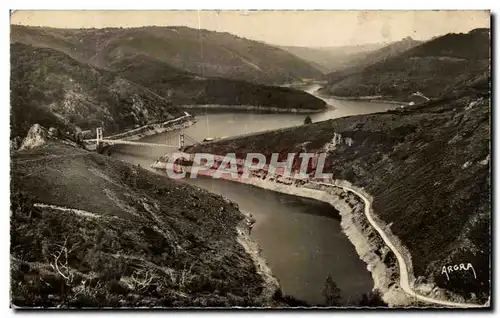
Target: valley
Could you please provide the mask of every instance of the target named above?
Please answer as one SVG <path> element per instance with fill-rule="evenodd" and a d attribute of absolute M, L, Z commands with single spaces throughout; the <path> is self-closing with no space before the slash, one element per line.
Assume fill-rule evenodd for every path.
<path fill-rule="evenodd" d="M 248 38 L 241 34 L 175 25 L 124 27 L 55 28 L 11 24 L 11 69 L 11 152 L 11 303 L 17 308 L 121 308 L 207 308 L 370 307 L 491 308 L 491 92 L 490 29 L 479 27 L 460 33 L 437 34 L 430 39 L 406 36 L 367 44 L 330 46 L 326 36 L 323 46 L 283 45 Z M 323 170 L 331 174 L 327 179 L 316 179 L 317 161 L 306 165 L 306 180 L 289 178 L 263 168 L 254 168 L 248 181 L 212 177 L 213 165 L 194 178 L 172 179 L 166 173 L 168 157 L 181 152 L 192 159 L 175 166 L 188 170 L 194 154 L 229 155 L 242 159 L 252 152 L 284 162 L 288 154 L 311 154 L 326 157 Z M 96 130 L 116 140 L 134 140 L 141 143 L 99 146 Z M 304 159 L 295 158 L 290 169 L 296 174 Z M 180 146 L 163 147 L 174 139 Z"/>

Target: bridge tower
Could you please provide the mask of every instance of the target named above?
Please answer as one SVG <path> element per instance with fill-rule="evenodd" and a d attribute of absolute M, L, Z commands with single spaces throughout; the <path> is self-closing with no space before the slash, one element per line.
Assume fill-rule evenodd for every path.
<path fill-rule="evenodd" d="M 179 135 L 179 149 L 182 149 L 184 146 L 184 134 L 182 131 Z"/>
<path fill-rule="evenodd" d="M 102 127 L 100 127 L 96 129 L 96 144 L 98 148 L 100 145 L 100 143 L 103 138 Z"/>

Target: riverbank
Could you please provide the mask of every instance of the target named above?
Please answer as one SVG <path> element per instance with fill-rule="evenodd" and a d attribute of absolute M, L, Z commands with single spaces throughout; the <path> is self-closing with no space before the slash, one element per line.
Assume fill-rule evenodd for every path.
<path fill-rule="evenodd" d="M 278 178 L 267 178 L 256 172 L 251 178 L 241 179 L 232 179 L 223 175 L 222 178 L 247 184 L 274 191 L 313 199 L 328 203 L 340 212 L 342 230 L 354 246 L 360 258 L 367 264 L 367 268 L 371 273 L 374 284 L 374 288 L 380 292 L 385 302 L 394 307 L 422 306 L 470 308 L 482 307 L 484 305 L 467 302 L 461 297 L 430 283 L 424 284 L 414 278 L 411 255 L 408 250 L 390 228 L 391 224 L 386 224 L 375 215 L 372 208 L 373 197 L 363 189 L 359 188 L 344 180 L 329 180 L 328 183 L 314 181 L 302 182 L 287 182 Z M 165 169 L 164 160 L 160 159 L 151 166 L 157 169 Z M 213 171 L 202 171 L 198 174 L 212 177 Z"/>
<path fill-rule="evenodd" d="M 391 252 L 380 238 L 375 230 L 370 225 L 363 213 L 364 203 L 360 200 L 356 200 L 355 195 L 348 196 L 348 192 L 340 187 L 332 185 L 333 192 L 325 191 L 320 185 L 310 182 L 301 186 L 282 184 L 278 180 L 255 177 L 235 180 L 227 178 L 232 181 L 235 181 L 265 189 L 282 193 L 313 199 L 327 203 L 331 205 L 340 212 L 341 220 L 341 227 L 344 233 L 355 247 L 357 253 L 361 260 L 367 264 L 367 268 L 371 273 L 374 284 L 374 288 L 380 292 L 385 302 L 392 306 L 407 306 L 413 303 L 401 289 L 399 285 L 398 276 L 398 268 L 394 257 L 394 262 L 390 262 L 391 256 L 388 256 Z M 164 170 L 166 167 L 165 162 L 159 160 L 150 166 L 155 169 Z M 199 175 L 211 176 L 211 173 L 206 171 L 199 171 Z"/>
<path fill-rule="evenodd" d="M 332 95 L 325 93 L 321 87 L 319 87 L 310 94 L 312 94 L 317 97 L 324 100 L 327 99 L 331 99 L 351 101 L 362 101 L 374 103 L 393 104 L 409 106 L 411 104 L 408 102 L 399 101 L 393 100 L 387 100 L 382 98 L 385 97 L 381 95 L 365 96 L 338 96 Z"/>
<path fill-rule="evenodd" d="M 262 292 L 260 298 L 265 303 L 269 303 L 273 298 L 276 292 L 280 291 L 280 285 L 278 280 L 272 273 L 265 258 L 262 257 L 261 253 L 261 249 L 258 243 L 251 238 L 249 234 L 249 230 L 247 222 L 248 215 L 242 212 L 241 213 L 246 217 L 240 222 L 239 222 L 236 228 L 237 234 L 237 242 L 243 247 L 245 251 L 250 257 L 254 263 L 256 272 L 263 278 Z M 161 168 L 157 165 L 156 169 L 165 169 L 165 166 Z"/>
<path fill-rule="evenodd" d="M 341 219 L 341 227 L 343 232 L 354 246 L 359 257 L 367 266 L 367 270 L 371 273 L 374 285 L 374 290 L 378 290 L 381 294 L 384 301 L 391 307 L 402 306 L 407 306 L 413 303 L 401 289 L 397 277 L 399 276 L 397 264 L 388 262 L 390 252 L 381 239 L 377 237 L 377 233 L 369 224 L 363 213 L 364 204 L 340 187 L 332 187 L 331 193 L 318 188 L 312 183 L 299 187 L 292 185 L 282 184 L 278 182 L 259 178 L 250 178 L 244 183 L 269 190 L 292 195 L 313 199 L 327 203 L 334 207 L 340 213 Z"/>
<path fill-rule="evenodd" d="M 51 140 L 37 147 L 12 153 L 12 178 L 11 200 L 14 212 L 11 217 L 12 245 L 11 258 L 21 260 L 12 264 L 12 306 L 28 308 L 116 308 L 243 307 L 279 306 L 273 298 L 262 298 L 264 281 L 257 272 L 252 258 L 241 245 L 237 227 L 244 218 L 236 205 L 208 191 L 174 181 L 141 168 L 121 161 Z M 63 267 L 63 261 L 54 260 L 54 254 L 67 247 L 70 263 Z"/>
<path fill-rule="evenodd" d="M 181 105 L 177 107 L 184 109 L 216 109 L 239 110 L 243 110 L 268 112 L 289 113 L 302 113 L 306 114 L 311 113 L 319 113 L 324 111 L 332 106 L 326 106 L 320 109 L 308 109 L 288 108 L 268 107 L 264 106 L 242 105 L 229 105 L 207 104 L 202 105 Z"/>
<path fill-rule="evenodd" d="M 238 234 L 237 238 L 237 242 L 241 245 L 252 260 L 255 266 L 256 271 L 262 278 L 264 282 L 262 287 L 263 289 L 260 297 L 268 303 L 280 289 L 280 285 L 276 277 L 272 273 L 271 269 L 270 269 L 266 260 L 261 256 L 261 249 L 258 243 L 251 238 L 248 231 L 247 218 L 248 216 L 241 212 L 245 215 L 245 219 L 240 222 L 236 229 Z"/>
<path fill-rule="evenodd" d="M 399 101 L 391 100 L 386 100 L 382 99 L 381 100 L 382 96 L 368 96 L 352 97 L 334 96 L 320 95 L 326 98 L 336 99 L 338 100 L 359 101 L 365 101 L 373 103 L 395 104 L 400 105 L 405 105 L 407 106 L 411 104 L 408 102 Z"/>
<path fill-rule="evenodd" d="M 372 96 L 358 96 L 354 97 L 338 96 L 330 95 L 323 92 L 321 87 L 318 88 L 310 92 L 309 93 L 321 99 L 325 100 L 332 99 L 336 100 L 357 101 L 361 101 L 373 103 L 388 104 L 392 104 L 409 106 L 411 104 L 408 102 L 399 101 L 393 100 L 389 100 L 381 99 L 384 97 L 380 95 Z"/>
<path fill-rule="evenodd" d="M 186 112 L 185 111 L 185 115 L 180 117 L 156 124 L 150 124 L 121 133 L 109 136 L 103 138 L 110 139 L 120 139 L 124 140 L 131 141 L 137 140 L 149 136 L 154 135 L 174 130 L 188 127 L 194 124 L 196 121 L 192 115 Z"/>

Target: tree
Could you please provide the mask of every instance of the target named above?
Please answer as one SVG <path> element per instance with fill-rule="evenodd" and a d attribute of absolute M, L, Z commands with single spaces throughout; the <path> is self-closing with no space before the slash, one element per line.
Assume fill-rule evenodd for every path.
<path fill-rule="evenodd" d="M 304 124 L 311 124 L 312 122 L 312 120 L 310 116 L 308 114 L 304 120 Z"/>
<path fill-rule="evenodd" d="M 368 294 L 363 294 L 360 302 L 359 305 L 363 307 L 387 307 L 387 305 L 383 300 L 378 290 L 376 290 Z"/>
<path fill-rule="evenodd" d="M 326 305 L 329 306 L 339 306 L 341 298 L 340 294 L 340 290 L 335 283 L 332 278 L 331 275 L 328 275 L 324 288 L 322 293 L 325 298 Z"/>

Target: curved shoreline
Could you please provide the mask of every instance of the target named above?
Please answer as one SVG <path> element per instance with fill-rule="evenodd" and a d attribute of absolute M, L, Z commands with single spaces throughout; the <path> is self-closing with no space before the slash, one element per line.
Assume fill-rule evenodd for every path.
<path fill-rule="evenodd" d="M 237 232 L 237 242 L 241 245 L 252 260 L 254 264 L 256 272 L 263 278 L 263 289 L 260 297 L 266 302 L 272 302 L 273 297 L 278 290 L 280 290 L 280 285 L 278 279 L 273 274 L 265 258 L 261 256 L 261 249 L 258 243 L 247 234 L 248 228 L 246 225 L 246 215 L 242 212 L 241 212 L 245 217 L 238 225 L 236 228 Z"/>
<path fill-rule="evenodd" d="M 380 225 L 381 224 L 374 219 L 373 211 L 371 207 L 373 199 L 363 189 L 355 188 L 353 185 L 345 185 L 340 186 L 350 191 L 355 194 L 364 201 L 364 213 L 370 223 L 383 239 L 385 244 L 394 252 L 398 260 L 400 278 L 399 283 L 403 290 L 409 295 L 421 301 L 428 302 L 448 307 L 471 308 L 478 308 L 488 306 L 488 304 L 480 304 L 456 302 L 438 299 L 419 294 L 414 289 L 415 283 L 415 279 L 411 262 L 411 257 L 406 249 L 403 249 L 400 241 L 394 235 L 386 233 Z M 346 181 L 341 181 L 335 180 L 334 185 L 336 182 L 347 183 Z M 399 249 L 395 246 L 395 245 L 399 245 Z M 327 185 L 324 182 L 320 184 Z"/>
<path fill-rule="evenodd" d="M 409 106 L 410 104 L 409 102 L 390 100 L 380 99 L 384 96 L 354 96 L 356 97 L 341 96 L 329 95 L 324 93 L 320 91 L 322 89 L 317 89 L 319 90 L 316 90 L 314 95 L 319 98 L 333 99 L 337 100 L 354 101 L 361 101 L 375 103 L 391 104 L 395 104 Z"/>
<path fill-rule="evenodd" d="M 375 216 L 371 207 L 372 197 L 363 190 L 354 186 L 347 181 L 339 180 L 332 180 L 333 184 L 310 182 L 302 187 L 291 186 L 278 183 L 274 181 L 252 178 L 240 182 L 275 191 L 319 200 L 330 204 L 341 212 L 342 220 L 341 224 L 343 231 L 355 247 L 360 258 L 366 263 L 374 281 L 375 288 L 382 292 L 384 300 L 391 306 L 402 306 L 412 304 L 412 299 L 435 304 L 442 306 L 465 308 L 474 308 L 488 306 L 488 302 L 486 305 L 450 301 L 439 299 L 445 297 L 444 290 L 430 285 L 421 284 L 416 286 L 412 266 L 411 255 L 397 237 L 391 233 L 390 228 Z M 249 242 L 253 240 L 249 237 L 245 238 L 241 236 L 245 234 L 238 229 L 238 240 L 253 260 L 257 270 L 268 286 L 274 285 L 271 281 L 272 274 L 265 261 L 259 254 L 259 247 L 250 248 L 249 244 L 245 245 L 241 242 Z M 360 213 L 355 208 L 348 206 L 341 200 L 327 191 L 314 189 L 315 186 L 339 187 L 352 193 L 363 201 L 364 213 Z M 384 258 L 388 254 L 379 252 L 385 248 L 390 249 L 396 257 L 399 267 L 398 274 L 400 278 L 396 280 L 393 276 L 393 268 L 384 264 Z M 383 239 L 382 245 L 369 237 L 374 231 Z M 150 166 L 157 169 L 165 169 L 164 163 L 159 160 Z M 370 228 L 363 227 L 363 217 L 369 222 Z M 144 137 L 144 135 L 139 133 L 129 137 L 136 139 Z M 153 135 L 164 131 L 147 130 Z M 260 271 L 260 264 L 265 264 L 265 271 Z M 166 131 L 178 128 L 169 126 Z M 429 297 L 429 293 L 433 293 L 433 297 Z"/>
<path fill-rule="evenodd" d="M 177 107 L 184 109 L 217 109 L 240 110 L 251 110 L 264 111 L 278 113 L 302 113 L 306 114 L 311 113 L 319 113 L 324 111 L 328 109 L 329 107 L 325 105 L 325 107 L 320 109 L 309 109 L 287 108 L 269 107 L 265 106 L 243 105 L 229 105 L 207 104 L 199 105 L 181 105 Z"/>
<path fill-rule="evenodd" d="M 371 96 L 352 97 L 332 96 L 324 96 L 325 98 L 329 98 L 333 99 L 351 101 L 364 101 L 374 103 L 395 104 L 401 105 L 405 105 L 407 106 L 411 104 L 408 102 L 399 101 L 391 100 L 386 100 L 382 99 L 374 98 Z"/>
<path fill-rule="evenodd" d="M 343 180 L 331 180 L 332 183 L 317 182 L 311 181 L 300 191 L 298 186 L 291 190 L 292 186 L 286 185 L 270 186 L 258 181 L 247 183 L 253 185 L 271 190 L 319 200 L 330 204 L 340 212 L 342 219 L 341 224 L 343 231 L 355 247 L 361 259 L 366 263 L 374 281 L 374 289 L 378 289 L 383 295 L 384 300 L 391 306 L 411 306 L 417 300 L 438 305 L 437 307 L 468 308 L 480 308 L 490 305 L 448 301 L 431 297 L 417 293 L 414 289 L 422 286 L 415 286 L 415 279 L 412 266 L 411 255 L 397 237 L 391 232 L 389 227 L 375 216 L 371 207 L 373 198 L 362 189 L 354 186 L 350 182 Z M 376 231 L 383 241 L 383 246 L 369 241 L 370 229 L 363 228 L 362 221 L 356 211 L 356 207 L 352 208 L 337 196 L 322 189 L 315 189 L 317 186 L 325 186 L 331 189 L 337 187 L 352 193 L 363 201 L 363 215 L 368 221 L 372 229 Z M 391 279 L 392 268 L 387 266 L 376 252 L 384 248 L 390 249 L 397 258 L 399 279 L 395 280 Z M 436 287 L 432 289 L 436 297 L 444 297 L 445 290 Z M 265 183 L 268 180 L 261 180 Z M 359 237 L 360 233 L 364 237 Z"/>
<path fill-rule="evenodd" d="M 263 279 L 263 289 L 261 295 L 262 300 L 267 303 L 271 303 L 276 292 L 281 289 L 278 279 L 273 275 L 271 270 L 268 265 L 267 260 L 261 256 L 261 249 L 258 243 L 251 238 L 247 233 L 246 216 L 242 211 L 241 213 L 246 217 L 236 226 L 237 235 L 236 240 L 243 248 L 254 264 L 256 271 Z M 185 115 L 160 124 L 147 125 L 105 138 L 120 138 L 131 141 L 142 139 L 147 136 L 151 136 L 178 129 L 186 128 L 196 123 L 196 119 L 190 114 L 185 111 Z M 92 213 L 88 212 L 89 216 Z"/>
<path fill-rule="evenodd" d="M 383 295 L 384 300 L 391 306 L 406 306 L 414 304 L 416 300 L 446 307 L 459 308 L 481 308 L 489 305 L 449 301 L 417 293 L 414 289 L 422 286 L 415 286 L 415 282 L 410 253 L 385 224 L 374 215 L 371 206 L 373 198 L 362 189 L 354 186 L 346 180 L 332 180 L 332 184 L 311 181 L 303 188 L 282 184 L 271 184 L 266 180 L 259 179 L 253 182 L 242 182 L 275 191 L 319 200 L 330 204 L 341 213 L 342 220 L 341 224 L 343 231 L 355 247 L 361 259 L 366 263 L 374 281 L 374 289 L 378 289 Z M 383 246 L 369 240 L 370 229 L 363 228 L 359 213 L 356 212 L 356 207 L 352 208 L 336 195 L 322 189 L 315 189 L 317 186 L 325 186 L 333 189 L 337 187 L 352 193 L 363 201 L 363 208 L 361 213 L 368 221 L 373 229 L 379 234 L 383 241 Z M 395 280 L 391 279 L 392 268 L 383 262 L 383 256 L 379 256 L 375 251 L 379 251 L 385 247 L 390 249 L 397 258 L 399 279 Z M 436 297 L 444 297 L 444 290 L 433 288 Z"/>
<path fill-rule="evenodd" d="M 295 186 L 256 177 L 237 180 L 227 177 L 230 181 L 243 183 L 278 192 L 314 199 L 331 204 L 341 215 L 341 226 L 343 231 L 354 246 L 360 258 L 367 264 L 367 268 L 371 272 L 374 283 L 374 288 L 380 291 L 384 300 L 391 306 L 410 306 L 415 305 L 415 300 L 436 305 L 435 307 L 478 308 L 489 306 L 489 304 L 479 304 L 449 301 L 441 298 L 446 298 L 446 290 L 424 284 L 416 285 L 416 280 L 413 274 L 411 255 L 407 249 L 391 231 L 389 227 L 375 215 L 371 206 L 373 199 L 364 189 L 356 187 L 346 180 L 331 180 L 332 183 L 310 181 L 302 186 Z M 397 260 L 397 267 L 387 265 L 384 261 L 389 251 L 393 252 Z M 343 200 L 342 193 L 351 193 L 362 201 L 361 205 L 349 196 L 347 200 Z M 165 169 L 165 163 L 158 159 L 151 167 L 157 169 Z M 210 176 L 210 172 L 198 171 L 199 174 Z M 374 238 L 372 234 L 377 234 L 380 239 Z M 366 220 L 370 226 L 364 225 Z M 400 278 L 394 277 L 395 273 Z M 422 294 L 424 291 L 427 295 Z"/>
<path fill-rule="evenodd" d="M 268 179 L 255 177 L 237 180 L 223 177 L 223 179 L 227 179 L 234 182 L 238 182 L 277 192 L 313 199 L 327 203 L 333 206 L 336 210 L 340 212 L 341 220 L 341 227 L 343 232 L 354 246 L 359 258 L 367 265 L 367 269 L 371 274 L 375 289 L 380 291 L 384 299 L 389 305 L 394 306 L 408 305 L 411 302 L 405 297 L 401 297 L 401 291 L 399 290 L 397 281 L 391 279 L 391 275 L 395 272 L 394 268 L 386 266 L 383 259 L 387 252 L 382 255 L 376 253 L 385 247 L 382 243 L 373 238 L 371 238 L 375 232 L 371 227 L 365 227 L 363 223 L 363 216 L 361 207 L 351 207 L 348 202 L 340 198 L 340 195 L 335 196 L 322 190 L 315 189 L 314 184 L 308 183 L 300 187 L 280 183 L 275 180 L 272 181 Z M 166 163 L 160 159 L 151 165 L 152 168 L 162 170 L 166 169 Z M 199 175 L 211 176 L 209 171 L 198 171 Z"/>
<path fill-rule="evenodd" d="M 119 138 L 125 140 L 132 141 L 137 140 L 144 137 L 154 135 L 173 130 L 185 128 L 190 126 L 195 123 L 194 117 L 186 111 L 184 116 L 179 117 L 157 124 L 153 124 L 145 125 L 141 127 L 130 130 L 117 134 L 109 136 L 103 137 L 106 139 L 115 139 Z"/>

